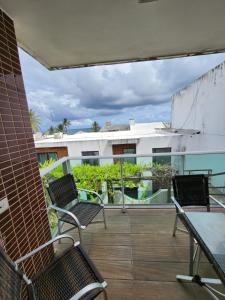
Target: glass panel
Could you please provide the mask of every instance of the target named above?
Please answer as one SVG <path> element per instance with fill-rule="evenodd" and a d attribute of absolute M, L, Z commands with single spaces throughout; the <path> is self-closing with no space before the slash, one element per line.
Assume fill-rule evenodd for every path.
<path fill-rule="evenodd" d="M 58 159 L 57 156 L 57 154 L 53 152 L 49 153 L 48 154 L 48 159 L 50 160 L 51 159 L 55 161 Z"/>
<path fill-rule="evenodd" d="M 176 174 L 196 174 L 203 173 L 209 175 L 209 182 L 210 194 L 214 195 L 219 200 L 224 201 L 225 197 L 225 169 L 225 154 L 213 154 L 171 155 L 169 152 L 168 155 L 162 155 L 159 160 L 155 164 L 155 157 L 150 155 L 149 157 L 137 157 L 135 164 L 129 161 L 129 154 L 125 155 L 114 164 L 113 158 L 104 158 L 99 159 L 99 165 L 83 164 L 83 160 L 79 159 L 70 161 L 71 168 L 71 172 L 74 176 L 77 186 L 81 188 L 97 191 L 101 196 L 105 204 L 112 206 L 122 206 L 124 200 L 126 206 L 139 205 L 167 205 L 171 203 L 171 194 L 173 194 L 171 183 L 171 177 Z M 54 174 L 54 177 L 61 177 L 63 173 L 56 170 L 50 172 L 48 176 Z M 81 199 L 93 201 L 93 197 L 85 194 L 81 194 Z M 89 159 L 95 159 L 94 156 Z"/>
<path fill-rule="evenodd" d="M 38 158 L 38 162 L 41 164 L 42 164 L 46 161 L 48 160 L 48 156 L 47 153 L 39 153 L 37 154 Z"/>
<path fill-rule="evenodd" d="M 136 149 L 123 149 L 123 154 L 136 154 Z M 124 161 L 132 164 L 136 164 L 136 158 L 131 158 L 133 157 L 128 158 L 128 157 L 124 159 Z"/>
<path fill-rule="evenodd" d="M 84 165 L 85 164 L 96 166 L 99 165 L 99 159 L 91 158 L 87 159 L 83 159 L 82 161 Z M 98 156 L 99 154 L 99 152 L 97 151 L 83 151 L 82 154 L 82 156 Z"/>

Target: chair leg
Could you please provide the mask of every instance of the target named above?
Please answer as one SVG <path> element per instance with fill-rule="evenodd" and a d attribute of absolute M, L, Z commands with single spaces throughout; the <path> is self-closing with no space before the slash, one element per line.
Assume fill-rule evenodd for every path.
<path fill-rule="evenodd" d="M 108 300 L 108 297 L 105 289 L 103 289 L 104 299 L 104 300 Z"/>
<path fill-rule="evenodd" d="M 79 236 L 80 244 L 82 244 L 82 238 L 81 229 L 78 225 L 78 230 Z"/>
<path fill-rule="evenodd" d="M 59 220 L 57 225 L 58 229 L 58 235 L 62 234 L 61 233 L 61 222 Z M 61 239 L 60 238 L 59 243 L 61 243 Z"/>
<path fill-rule="evenodd" d="M 173 236 L 177 235 L 176 234 L 177 227 L 178 217 L 176 213 L 175 219 L 173 232 Z"/>
<path fill-rule="evenodd" d="M 200 245 L 197 245 L 198 249 L 197 247 L 197 258 L 196 265 L 196 269 L 195 273 L 198 274 L 199 270 L 199 266 L 201 258 L 201 252 L 202 254 L 201 249 L 199 246 Z"/>
<path fill-rule="evenodd" d="M 103 213 L 104 226 L 106 230 L 107 228 L 106 220 L 104 206 L 102 211 Z"/>

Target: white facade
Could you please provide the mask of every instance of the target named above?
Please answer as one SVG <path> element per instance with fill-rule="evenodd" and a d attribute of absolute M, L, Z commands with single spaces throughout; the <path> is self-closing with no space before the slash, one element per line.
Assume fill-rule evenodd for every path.
<path fill-rule="evenodd" d="M 35 141 L 36 148 L 63 147 L 67 147 L 68 151 L 68 155 L 72 157 L 80 157 L 83 151 L 98 151 L 100 156 L 112 156 L 113 154 L 112 146 L 122 144 L 136 144 L 136 154 L 152 154 L 152 148 L 157 148 L 172 147 L 171 151 L 176 151 L 183 150 L 179 148 L 179 141 L 182 137 L 181 135 L 173 133 L 161 132 L 157 132 L 156 128 L 164 128 L 163 124 L 161 123 L 154 123 L 136 124 L 132 125 L 130 130 L 126 131 L 109 132 L 105 132 L 77 133 L 73 135 L 65 135 L 61 138 L 54 138 L 53 136 L 40 139 Z"/>
<path fill-rule="evenodd" d="M 201 77 L 173 96 L 172 101 L 172 128 L 181 129 L 190 129 L 199 130 L 201 134 L 190 137 L 185 136 L 182 140 L 181 148 L 182 147 L 189 151 L 225 150 L 225 73 L 225 62 L 224 62 Z"/>

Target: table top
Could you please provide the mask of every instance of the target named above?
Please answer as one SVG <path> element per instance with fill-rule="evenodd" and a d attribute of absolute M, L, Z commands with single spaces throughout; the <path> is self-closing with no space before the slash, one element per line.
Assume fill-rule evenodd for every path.
<path fill-rule="evenodd" d="M 192 234 L 199 244 L 211 263 L 213 264 L 215 269 L 223 282 L 225 282 L 225 213 L 209 212 L 185 212 L 181 218 L 188 229 Z"/>

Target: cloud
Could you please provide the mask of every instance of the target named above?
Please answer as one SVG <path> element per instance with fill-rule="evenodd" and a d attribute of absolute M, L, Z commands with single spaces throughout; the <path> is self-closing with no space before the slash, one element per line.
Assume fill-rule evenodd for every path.
<path fill-rule="evenodd" d="M 221 62 L 225 60 L 225 54 L 212 55 L 147 62 L 135 63 L 107 66 L 99 66 L 86 68 L 55 71 L 49 71 L 20 49 L 20 56 L 28 102 L 29 106 L 41 117 L 42 126 L 45 130 L 51 125 L 55 125 L 60 122 L 63 118 L 67 118 L 71 120 L 73 126 L 85 127 L 95 120 L 101 124 L 107 120 L 111 120 L 116 123 L 126 123 L 130 117 L 134 118 L 139 122 L 162 121 L 168 121 L 170 118 L 170 106 L 171 96 L 180 89 Z"/>

